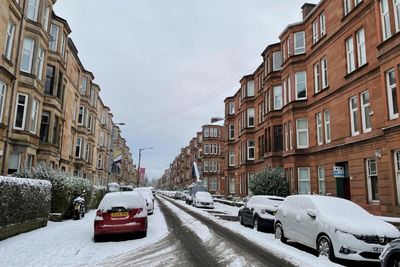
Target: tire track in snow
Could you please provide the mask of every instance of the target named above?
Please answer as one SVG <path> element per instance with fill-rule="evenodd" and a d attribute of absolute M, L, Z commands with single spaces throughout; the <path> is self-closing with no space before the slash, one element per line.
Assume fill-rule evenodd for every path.
<path fill-rule="evenodd" d="M 278 257 L 271 252 L 242 237 L 238 234 L 228 229 L 197 213 L 192 211 L 184 206 L 168 199 L 169 198 L 162 197 L 163 201 L 174 207 L 176 211 L 181 211 L 180 216 L 183 213 L 197 221 L 205 226 L 211 231 L 213 232 L 216 240 L 220 244 L 225 244 L 224 254 L 217 254 L 214 256 L 218 257 L 218 255 L 228 257 L 227 259 L 218 259 L 226 264 L 223 265 L 240 266 L 295 266 L 284 259 Z M 231 256 L 235 256 L 235 261 L 230 263 L 231 259 L 227 250 L 233 249 Z M 210 249 L 216 249 L 211 246 Z M 243 256 L 238 258 L 238 255 Z"/>

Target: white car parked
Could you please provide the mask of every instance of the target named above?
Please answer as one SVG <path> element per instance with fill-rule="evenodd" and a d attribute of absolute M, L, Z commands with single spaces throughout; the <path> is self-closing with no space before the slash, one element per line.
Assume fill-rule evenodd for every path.
<path fill-rule="evenodd" d="M 275 217 L 275 238 L 280 239 L 283 243 L 288 239 L 301 243 L 318 251 L 319 255 L 324 255 L 332 259 L 336 257 L 349 260 L 370 261 L 379 261 L 379 257 L 385 245 L 395 239 L 400 237 L 400 231 L 392 225 L 370 214 L 361 207 L 350 201 L 343 199 L 334 197 L 313 195 L 294 195 L 286 198 L 278 208 Z"/>
<path fill-rule="evenodd" d="M 202 207 L 213 208 L 214 206 L 214 202 L 210 193 L 209 192 L 205 192 L 199 191 L 201 192 L 197 192 L 193 197 L 193 206 L 198 207 Z"/>
<path fill-rule="evenodd" d="M 134 188 L 134 191 L 140 193 L 143 197 L 145 200 L 147 204 L 147 211 L 149 215 L 153 214 L 154 210 L 154 198 L 151 189 L 148 187 L 137 187 L 139 188 Z"/>

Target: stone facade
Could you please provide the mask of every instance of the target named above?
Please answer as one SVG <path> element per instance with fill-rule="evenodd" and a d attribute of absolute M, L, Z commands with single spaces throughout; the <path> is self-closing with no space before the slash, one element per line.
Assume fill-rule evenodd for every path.
<path fill-rule="evenodd" d="M 110 109 L 104 105 L 99 95 L 100 86 L 94 83 L 94 75 L 83 66 L 79 58 L 77 50 L 72 40 L 68 37 L 71 31 L 67 21 L 57 16 L 52 10 L 55 0 L 32 1 L 28 0 L 5 0 L 0 3 L 0 136 L 0 170 L 3 175 L 11 174 L 22 168 L 33 168 L 37 163 L 45 162 L 54 168 L 90 179 L 93 183 L 104 185 L 109 178 L 111 162 L 110 160 L 113 122 Z M 124 150 L 130 151 L 125 143 Z M 133 167 L 133 161 L 129 168 Z"/>

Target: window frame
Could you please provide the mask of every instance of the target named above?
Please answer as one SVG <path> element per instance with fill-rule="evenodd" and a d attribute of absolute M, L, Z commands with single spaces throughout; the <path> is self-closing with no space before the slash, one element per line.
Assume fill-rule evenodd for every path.
<path fill-rule="evenodd" d="M 359 123 L 359 113 L 358 101 L 358 97 L 356 96 L 354 96 L 349 98 L 349 106 L 350 116 L 351 132 L 351 136 L 356 136 L 360 134 Z M 355 105 L 355 107 L 353 107 L 353 102 Z"/>
<path fill-rule="evenodd" d="M 331 141 L 331 135 L 330 118 L 331 116 L 330 111 L 331 110 L 328 109 L 324 110 L 324 129 L 325 139 L 325 143 L 330 143 Z"/>
<path fill-rule="evenodd" d="M 3 53 L 5 57 L 6 58 L 11 61 L 13 49 L 14 42 L 15 32 L 16 25 L 10 20 L 7 25 L 5 42 L 4 49 L 4 53 Z M 11 30 L 10 28 L 11 26 Z"/>
<path fill-rule="evenodd" d="M 253 140 L 247 140 L 246 145 L 247 143 L 247 157 L 246 157 L 249 162 L 251 159 L 251 161 L 255 160 L 255 141 Z M 253 152 L 253 157 L 250 157 L 250 150 L 254 151 Z M 249 145 L 252 143 L 254 145 Z"/>
<path fill-rule="evenodd" d="M 22 50 L 21 59 L 20 70 L 23 72 L 28 73 L 32 73 L 33 62 L 35 47 L 35 41 L 34 39 L 29 37 L 25 37 L 23 40 Z M 25 52 L 29 52 L 28 59 L 28 65 L 26 70 L 25 67 L 24 67 L 22 62 L 23 62 L 27 54 L 25 54 Z M 31 41 L 30 47 L 25 47 L 26 41 Z"/>
<path fill-rule="evenodd" d="M 392 36 L 391 27 L 390 14 L 390 10 L 388 0 L 380 0 L 381 16 L 382 30 L 382 34 L 383 42 Z M 387 9 L 385 12 L 384 7 L 384 3 L 386 3 L 386 7 Z"/>
<path fill-rule="evenodd" d="M 278 110 L 282 109 L 283 105 L 283 102 L 282 85 L 276 85 L 274 86 L 273 86 L 274 104 L 274 110 Z M 280 105 L 279 103 L 280 101 Z"/>
<path fill-rule="evenodd" d="M 360 94 L 360 99 L 362 120 L 362 125 L 363 133 L 371 132 L 372 130 L 372 124 L 370 110 L 367 114 L 366 110 L 368 109 L 369 111 L 370 107 L 370 100 L 369 91 L 367 90 Z M 368 94 L 368 103 L 364 103 L 364 98 L 362 97 L 366 94 Z M 369 122 L 370 126 L 371 127 L 367 128 L 367 121 L 366 121 L 369 117 Z"/>
<path fill-rule="evenodd" d="M 294 32 L 294 55 L 298 55 L 305 54 L 306 52 L 306 46 L 305 31 Z M 303 45 L 301 46 L 298 45 L 299 41 L 297 40 L 299 35 L 303 36 L 301 37 L 303 38 L 299 38 L 303 40 Z"/>
<path fill-rule="evenodd" d="M 30 131 L 32 134 L 36 134 L 37 128 L 37 120 L 39 112 L 40 105 L 39 101 L 34 98 L 33 97 L 31 109 L 30 124 Z"/>
<path fill-rule="evenodd" d="M 365 40 L 365 31 L 363 27 L 356 32 L 357 51 L 358 68 L 359 67 L 360 67 L 366 64 L 367 64 L 366 43 L 365 45 L 366 38 Z"/>
<path fill-rule="evenodd" d="M 296 94 L 295 99 L 298 100 L 306 100 L 307 98 L 307 75 L 306 71 L 300 71 L 295 73 L 295 86 Z M 304 74 L 304 88 L 305 96 L 303 97 L 299 97 L 299 86 L 298 77 L 300 74 Z"/>
<path fill-rule="evenodd" d="M 311 185 L 310 168 L 308 167 L 299 167 L 297 168 L 298 172 L 298 194 L 304 194 L 306 195 L 311 193 Z M 307 182 L 308 184 L 309 192 L 306 192 L 304 193 L 300 191 L 300 183 L 302 182 Z M 307 179 L 300 178 L 300 171 L 303 170 L 307 171 L 308 177 Z"/>
<path fill-rule="evenodd" d="M 323 135 L 322 112 L 318 112 L 315 117 L 316 123 L 316 127 L 317 141 L 317 145 L 319 146 L 323 144 Z"/>
<path fill-rule="evenodd" d="M 76 140 L 75 147 L 75 155 L 74 153 L 75 158 L 76 158 L 80 159 L 82 154 L 82 150 L 83 138 L 79 136 L 78 136 Z M 77 149 L 79 147 L 79 153 L 77 157 Z M 78 139 L 79 141 L 79 146 L 78 144 Z"/>
<path fill-rule="evenodd" d="M 4 104 L 6 99 L 7 93 L 7 86 L 4 82 L 0 80 L 0 123 L 2 123 L 3 119 Z"/>
<path fill-rule="evenodd" d="M 247 118 L 246 117 L 247 124 L 247 128 L 254 128 L 255 126 L 255 109 L 253 108 L 247 108 L 246 112 Z M 251 119 L 253 123 L 251 124 L 250 125 Z"/>
<path fill-rule="evenodd" d="M 345 42 L 346 44 L 346 54 L 347 70 L 347 74 L 349 74 L 356 70 L 355 54 L 354 47 L 354 37 L 352 36 L 348 38 L 347 38 Z"/>
<path fill-rule="evenodd" d="M 21 130 L 21 131 L 25 130 L 26 122 L 26 115 L 28 106 L 29 96 L 28 94 L 21 93 L 17 93 L 15 110 L 14 115 L 14 119 L 13 128 L 17 130 Z M 22 116 L 22 123 L 21 127 L 16 126 L 17 119 L 18 107 L 20 104 L 18 103 L 19 97 L 20 96 L 24 96 L 25 98 L 25 100 L 23 106 L 24 108 Z"/>
<path fill-rule="evenodd" d="M 380 200 L 379 189 L 379 183 L 378 166 L 377 160 L 374 158 L 367 158 L 366 161 L 366 169 L 367 183 L 368 199 L 369 203 L 375 204 L 379 204 Z M 375 198 L 372 194 L 372 177 L 376 177 L 378 184 L 378 199 L 373 199 Z M 371 170 L 372 169 L 370 164 L 373 160 L 374 161 L 375 167 L 375 173 L 373 174 Z"/>
<path fill-rule="evenodd" d="M 385 72 L 386 80 L 386 87 L 388 103 L 389 119 L 392 120 L 399 118 L 399 111 L 398 96 L 396 78 L 396 72 L 394 68 L 393 68 Z M 390 85 L 390 73 L 393 73 L 394 77 L 394 83 Z M 393 93 L 395 93 L 395 97 L 393 97 Z M 397 113 L 395 109 L 395 107 L 397 109 Z"/>
<path fill-rule="evenodd" d="M 52 50 L 50 51 L 57 52 L 58 50 L 58 40 L 60 32 L 60 27 L 57 25 L 53 23 L 51 23 L 50 28 L 49 49 Z M 56 31 L 54 33 L 53 31 L 53 27 Z M 54 35 L 56 36 L 53 36 Z"/>
<path fill-rule="evenodd" d="M 308 122 L 308 118 L 298 118 L 300 119 L 296 119 L 296 134 L 297 148 L 300 149 L 305 149 L 309 148 L 309 139 Z M 301 133 L 305 133 L 306 135 L 306 139 L 307 143 L 303 145 L 300 144 L 300 138 L 299 138 Z M 299 121 L 305 121 L 306 123 L 306 128 L 304 129 L 299 129 Z"/>
<path fill-rule="evenodd" d="M 26 17 L 30 20 L 37 22 L 38 18 L 38 11 L 40 3 L 40 0 L 28 0 L 28 4 Z M 31 13 L 33 8 L 33 14 L 30 13 L 31 10 Z M 33 15 L 33 17 L 30 16 Z M 33 4 L 34 3 L 36 4 Z"/>
<path fill-rule="evenodd" d="M 326 195 L 326 186 L 325 171 L 325 167 L 323 166 L 317 166 L 317 170 L 318 186 L 319 194 L 322 195 Z M 323 190 L 322 187 L 322 183 L 323 185 Z"/>

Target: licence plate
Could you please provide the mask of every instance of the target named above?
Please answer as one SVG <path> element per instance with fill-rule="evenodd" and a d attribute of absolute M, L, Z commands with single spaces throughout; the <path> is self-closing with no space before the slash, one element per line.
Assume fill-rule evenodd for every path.
<path fill-rule="evenodd" d="M 382 247 L 373 247 L 373 252 L 378 253 L 382 253 L 384 248 Z"/>
<path fill-rule="evenodd" d="M 112 214 L 111 212 L 111 217 L 124 217 L 128 216 L 128 212 L 113 212 Z"/>

